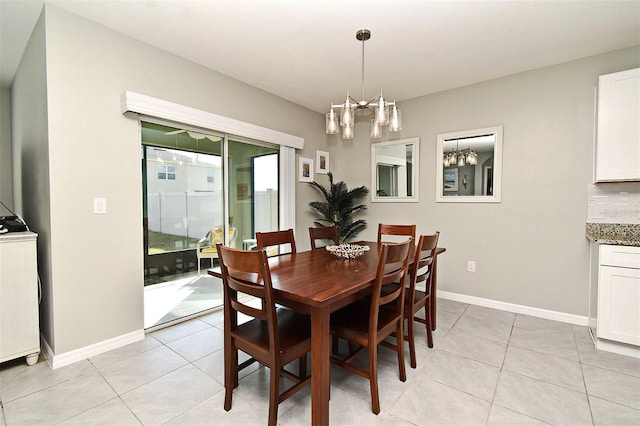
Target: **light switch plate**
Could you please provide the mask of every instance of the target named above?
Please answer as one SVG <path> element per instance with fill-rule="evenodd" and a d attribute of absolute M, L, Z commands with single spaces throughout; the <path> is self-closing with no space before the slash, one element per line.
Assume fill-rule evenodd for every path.
<path fill-rule="evenodd" d="M 93 209 L 94 214 L 106 214 L 106 202 L 107 202 L 106 198 L 94 198 L 94 211 Z"/>

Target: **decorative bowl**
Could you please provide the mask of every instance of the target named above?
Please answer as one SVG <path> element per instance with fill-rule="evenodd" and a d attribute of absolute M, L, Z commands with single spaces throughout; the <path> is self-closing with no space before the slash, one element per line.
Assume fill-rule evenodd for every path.
<path fill-rule="evenodd" d="M 342 244 L 338 245 L 332 245 L 326 246 L 326 250 L 332 254 L 343 259 L 354 259 L 360 256 L 370 250 L 369 246 L 364 246 L 353 244 Z"/>

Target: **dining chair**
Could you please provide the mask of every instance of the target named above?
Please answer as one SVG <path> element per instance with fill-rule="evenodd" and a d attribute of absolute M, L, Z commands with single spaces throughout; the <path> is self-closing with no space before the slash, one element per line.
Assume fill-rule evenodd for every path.
<path fill-rule="evenodd" d="M 406 292 L 405 299 L 404 315 L 407 320 L 407 332 L 403 338 L 409 342 L 410 356 L 410 364 L 412 368 L 416 368 L 415 338 L 414 335 L 414 321 L 421 323 L 426 325 L 427 339 L 428 348 L 433 348 L 433 343 L 431 317 L 431 303 L 430 299 L 433 292 L 433 276 L 432 271 L 439 235 L 439 231 L 432 235 L 421 235 L 418 242 L 413 262 L 409 268 L 409 287 Z M 423 318 L 414 315 L 424 308 L 425 317 Z M 419 283 L 424 283 L 424 290 L 417 288 Z"/>
<path fill-rule="evenodd" d="M 290 244 L 290 253 L 296 253 L 296 244 L 293 229 L 289 229 L 287 230 L 264 232 L 256 232 L 256 241 L 258 250 L 263 249 L 267 250 L 269 256 L 285 254 L 280 252 L 280 245 Z"/>
<path fill-rule="evenodd" d="M 396 236 L 409 236 L 415 239 L 416 235 L 416 225 L 404 225 L 382 224 L 380 223 L 378 226 L 378 232 L 377 239 L 378 243 L 383 242 L 383 236 L 387 235 Z"/>
<path fill-rule="evenodd" d="M 395 339 L 395 344 L 383 342 L 389 335 L 403 336 L 405 286 L 403 285 L 407 272 L 409 251 L 414 239 L 410 238 L 406 241 L 398 243 L 383 243 L 378 263 L 376 276 L 372 291 L 371 299 L 365 303 L 357 302 L 338 311 L 331 316 L 331 328 L 332 336 L 349 341 L 349 354 L 344 358 L 339 358 L 333 354 L 331 358 L 332 363 L 340 366 L 369 380 L 373 414 L 379 414 L 380 408 L 377 369 L 378 369 L 378 345 L 384 343 L 384 346 L 394 349 L 397 354 L 400 381 L 406 381 L 406 373 L 404 359 L 404 339 Z M 356 366 L 353 360 L 364 347 L 368 350 L 368 370 Z"/>
<path fill-rule="evenodd" d="M 224 410 L 231 410 L 233 390 L 238 386 L 238 372 L 257 361 L 270 369 L 270 388 L 268 425 L 276 426 L 278 405 L 310 382 L 310 377 L 306 377 L 307 354 L 311 349 L 311 328 L 309 316 L 301 314 L 289 309 L 278 309 L 275 304 L 270 271 L 265 250 L 242 250 L 225 247 L 218 243 L 219 257 L 223 279 L 224 303 L 224 372 L 225 394 Z M 286 371 L 284 366 L 299 359 L 299 372 L 298 376 Z M 294 382 L 293 386 L 280 393 L 280 375 Z M 238 350 L 246 353 L 252 358 L 238 365 Z M 238 313 L 251 317 L 250 321 L 238 324 Z M 249 302 L 257 299 L 261 302 L 256 304 Z M 246 298 L 247 294 L 254 298 Z"/>
<path fill-rule="evenodd" d="M 325 240 L 323 241 L 331 240 L 335 245 L 339 244 L 339 237 L 337 229 L 335 225 L 334 226 L 320 227 L 309 227 L 310 242 L 312 250 L 315 250 L 323 246 L 317 246 L 317 240 Z"/>

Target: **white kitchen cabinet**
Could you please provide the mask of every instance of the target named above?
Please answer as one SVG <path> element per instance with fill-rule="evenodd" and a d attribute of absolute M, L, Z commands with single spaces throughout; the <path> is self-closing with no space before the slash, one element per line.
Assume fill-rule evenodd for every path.
<path fill-rule="evenodd" d="M 613 341 L 634 345 L 640 345 L 640 247 L 611 245 L 600 245 L 599 252 L 598 299 L 597 316 L 597 337 Z"/>
<path fill-rule="evenodd" d="M 40 352 L 38 300 L 37 257 L 37 233 L 23 232 L 8 233 L 0 235 L 0 362 L 26 356 L 27 364 L 32 365 L 36 363 Z"/>
<path fill-rule="evenodd" d="M 597 134 L 595 168 L 595 181 L 600 182 L 640 180 L 640 68 L 599 76 Z"/>

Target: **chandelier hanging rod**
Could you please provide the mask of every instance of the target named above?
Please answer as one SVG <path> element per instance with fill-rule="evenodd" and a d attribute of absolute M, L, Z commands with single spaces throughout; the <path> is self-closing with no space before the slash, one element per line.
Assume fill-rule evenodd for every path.
<path fill-rule="evenodd" d="M 356 38 L 362 42 L 361 45 L 362 52 L 361 59 L 361 100 L 365 100 L 365 62 L 364 57 L 365 53 L 364 46 L 366 40 L 370 39 L 371 35 L 370 31 L 365 29 L 360 29 L 356 34 Z"/>
<path fill-rule="evenodd" d="M 367 101 L 365 98 L 365 57 L 364 42 L 372 37 L 369 29 L 362 29 L 357 31 L 356 35 L 356 39 L 362 42 L 361 71 L 361 97 L 359 101 L 348 94 L 350 93 L 347 90 L 347 96 L 352 102 L 358 110 L 374 108 L 378 106 L 377 102 L 382 96 L 382 91 L 380 91 L 380 95 L 375 96 Z M 343 108 L 347 105 L 345 103 L 339 104 L 335 104 L 331 103 L 331 108 Z M 393 101 L 384 101 L 385 106 L 396 106 L 395 100 Z"/>
<path fill-rule="evenodd" d="M 340 126 L 343 130 L 342 135 L 343 139 L 353 139 L 354 114 L 358 110 L 374 110 L 374 117 L 372 121 L 371 138 L 377 138 L 381 137 L 381 126 L 389 126 L 389 131 L 396 132 L 401 130 L 401 121 L 400 112 L 397 108 L 395 101 L 385 101 L 382 90 L 380 90 L 380 94 L 368 100 L 365 99 L 365 71 L 364 42 L 372 37 L 369 29 L 361 29 L 356 32 L 356 39 L 362 42 L 362 57 L 361 68 L 362 72 L 361 81 L 361 99 L 357 100 L 351 97 L 348 90 L 345 102 L 341 104 L 330 103 L 330 110 L 326 117 L 326 134 L 337 134 Z M 342 109 L 339 115 L 336 113 L 335 109 Z M 392 107 L 390 115 L 389 107 Z"/>

